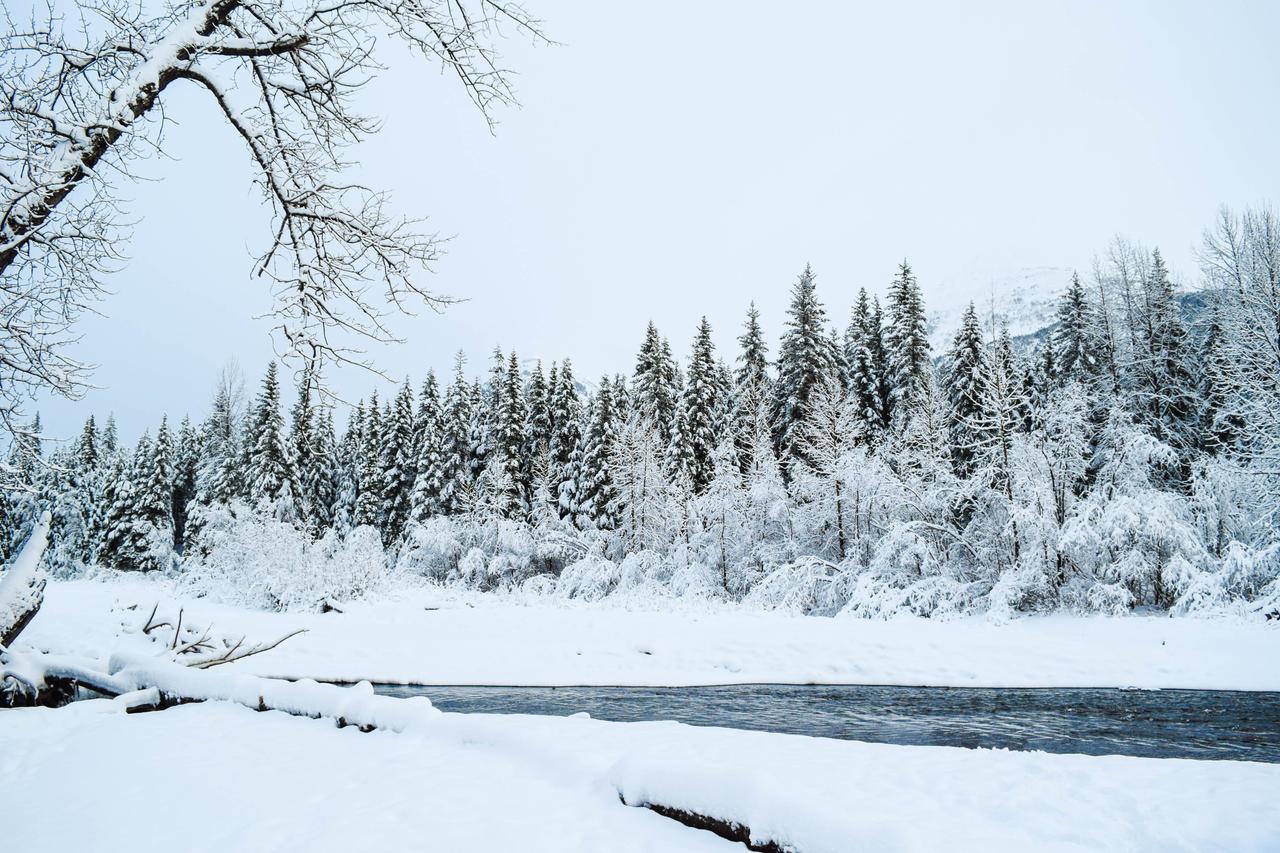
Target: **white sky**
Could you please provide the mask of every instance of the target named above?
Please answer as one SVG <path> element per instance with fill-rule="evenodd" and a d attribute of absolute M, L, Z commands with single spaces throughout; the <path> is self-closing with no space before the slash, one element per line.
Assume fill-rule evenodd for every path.
<path fill-rule="evenodd" d="M 631 370 L 646 322 L 652 317 L 683 359 L 699 316 L 706 314 L 730 359 L 746 305 L 755 299 L 775 348 L 790 284 L 807 261 L 816 269 L 820 295 L 841 327 L 858 286 L 882 293 L 901 258 L 909 257 L 931 301 L 982 298 L 992 279 L 1026 267 L 1081 267 L 1118 232 L 1160 247 L 1188 282 L 1194 282 L 1193 248 L 1221 202 L 1236 207 L 1280 198 L 1280 114 L 1274 106 L 1280 78 L 1280 3 L 1199 2 L 873 3 L 654 2 L 637 4 L 526 0 L 558 47 L 503 43 L 504 62 L 516 71 L 522 109 L 505 111 L 493 137 L 454 81 L 422 61 L 394 51 L 382 56 L 389 69 L 366 91 L 364 111 L 384 119 L 383 131 L 354 154 L 362 180 L 393 190 L 396 207 L 452 239 L 429 285 L 468 303 L 394 323 L 408 343 L 372 351 L 387 372 L 419 382 L 429 366 L 446 373 L 459 346 L 482 371 L 495 343 L 529 357 L 572 358 L 581 377 Z M 82 402 L 44 401 L 40 406 L 50 435 L 74 435 L 86 414 L 113 412 L 129 440 L 167 413 L 203 418 L 216 371 L 234 356 L 253 387 L 271 354 L 268 286 L 249 279 L 252 250 L 263 245 L 267 220 L 243 152 L 200 93 L 176 85 L 165 96 L 174 119 L 165 146 L 172 159 L 146 162 L 141 169 L 153 181 L 128 189 L 136 221 L 127 268 L 114 278 L 100 317 L 84 321 L 80 355 L 98 364 L 95 390 Z M 354 399 L 375 384 L 370 375 L 349 368 L 335 378 L 336 388 Z"/>

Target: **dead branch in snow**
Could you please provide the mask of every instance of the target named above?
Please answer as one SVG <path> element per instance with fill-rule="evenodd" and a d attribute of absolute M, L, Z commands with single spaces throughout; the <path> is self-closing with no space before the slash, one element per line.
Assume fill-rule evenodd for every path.
<path fill-rule="evenodd" d="M 34 618 L 42 605 L 46 579 L 40 568 L 40 561 L 47 546 L 51 516 L 47 510 L 39 519 L 22 550 L 7 571 L 0 575 L 0 650 L 7 649 Z"/>

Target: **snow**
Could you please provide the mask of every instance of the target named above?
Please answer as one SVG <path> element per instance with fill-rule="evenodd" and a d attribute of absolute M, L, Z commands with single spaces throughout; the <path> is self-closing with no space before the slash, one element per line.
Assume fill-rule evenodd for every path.
<path fill-rule="evenodd" d="M 606 723 L 588 718 L 439 714 L 406 733 L 362 733 L 330 723 L 212 702 L 141 714 L 125 715 L 123 703 L 99 699 L 55 710 L 7 711 L 0 729 L 0 798 L 9 814 L 40 815 L 40 820 L 6 821 L 6 849 L 37 851 L 91 847 L 96 850 L 177 849 L 196 851 L 415 849 L 485 851 L 742 851 L 737 846 L 628 804 L 659 803 L 746 824 L 758 840 L 773 840 L 807 853 L 859 850 L 1274 850 L 1280 829 L 1273 793 L 1280 788 L 1280 765 L 1225 761 L 1187 761 L 880 745 L 660 723 Z"/>
<path fill-rule="evenodd" d="M 30 610 L 40 594 L 37 570 L 41 559 L 47 547 L 51 516 L 46 510 L 38 520 L 21 551 L 8 569 L 0 573 L 0 636 Z"/>
<path fill-rule="evenodd" d="M 1110 687 L 1280 690 L 1280 632 L 1273 623 L 1162 617 L 1026 617 L 1000 625 L 976 617 L 943 621 L 904 617 L 890 620 L 808 617 L 713 604 L 682 607 L 672 599 L 660 610 L 623 608 L 614 603 L 520 601 L 491 594 L 468 595 L 432 588 L 403 588 L 381 601 L 342 604 L 343 613 L 312 614 L 255 612 L 179 597 L 160 579 L 122 578 L 112 582 L 86 580 L 50 582 L 44 606 L 17 646 L 94 659 L 141 642 L 135 631 L 158 601 L 165 612 L 183 608 L 188 621 L 254 642 L 271 640 L 302 627 L 308 631 L 273 650 L 236 663 L 237 671 L 260 675 L 323 680 L 434 684 L 679 686 L 761 682 L 990 687 Z"/>

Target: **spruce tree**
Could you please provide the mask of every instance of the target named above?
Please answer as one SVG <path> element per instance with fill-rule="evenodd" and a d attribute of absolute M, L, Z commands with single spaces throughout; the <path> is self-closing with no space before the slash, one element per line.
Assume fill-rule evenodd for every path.
<path fill-rule="evenodd" d="M 890 401 L 889 422 L 900 431 L 915 413 L 919 411 L 929 391 L 931 364 L 926 318 L 919 285 L 908 263 L 904 260 L 889 290 L 889 324 L 884 333 Z"/>
<path fill-rule="evenodd" d="M 381 452 L 383 519 L 384 544 L 391 545 L 400 539 L 409 515 L 411 497 L 415 475 L 414 435 L 415 425 L 413 393 L 407 377 L 395 398 L 388 421 L 383 424 Z"/>
<path fill-rule="evenodd" d="M 381 450 L 382 444 L 382 417 L 376 391 L 371 396 L 369 406 L 361 423 L 360 442 L 360 452 L 358 460 L 357 491 L 353 521 L 355 526 L 367 526 L 375 528 L 381 533 L 383 519 Z"/>
<path fill-rule="evenodd" d="M 450 475 L 446 465 L 444 412 L 439 397 L 438 385 L 431 371 L 420 395 L 416 428 L 418 435 L 418 455 L 415 466 L 416 474 L 410 500 L 409 516 L 411 520 L 420 523 L 443 512 L 442 497 Z"/>
<path fill-rule="evenodd" d="M 950 348 L 945 355 L 940 377 L 946 406 L 944 414 L 953 467 L 958 476 L 967 477 L 973 472 L 975 459 L 983 440 L 976 434 L 982 409 L 986 402 L 986 384 L 989 370 L 980 326 L 974 305 L 971 301 L 963 316 Z"/>
<path fill-rule="evenodd" d="M 292 409 L 288 446 L 298 484 L 297 505 L 297 520 L 302 528 L 315 534 L 319 532 L 317 514 L 312 507 L 309 484 L 315 480 L 317 461 L 314 457 L 315 441 L 315 418 L 312 395 L 315 378 L 309 367 L 303 371 L 300 377 L 297 399 Z"/>
<path fill-rule="evenodd" d="M 775 386 L 774 409 L 775 442 L 781 457 L 792 459 L 802 456 L 803 423 L 809 410 L 810 398 L 816 388 L 834 373 L 831 346 L 825 330 L 825 310 L 817 298 L 812 269 L 807 265 L 793 287 L 786 328 L 779 351 L 778 378 Z"/>
<path fill-rule="evenodd" d="M 566 517 L 572 512 L 577 493 L 577 453 L 581 439 L 582 428 L 582 408 L 570 361 L 566 358 L 561 365 L 557 383 L 552 387 L 551 404 L 551 415 L 553 430 L 549 451 L 550 478 L 557 481 L 556 497 L 561 517 Z"/>
<path fill-rule="evenodd" d="M 612 455 L 616 428 L 613 404 L 613 383 L 604 376 L 590 406 L 590 420 L 581 440 L 581 452 L 577 486 L 576 519 L 580 526 L 594 526 L 601 529 L 612 529 L 616 524 L 614 505 L 617 496 L 612 476 Z"/>
<path fill-rule="evenodd" d="M 1063 295 L 1057 314 L 1057 326 L 1053 331 L 1051 339 L 1055 362 L 1055 376 L 1062 382 L 1073 380 L 1085 382 L 1097 372 L 1099 365 L 1091 334 L 1091 312 L 1084 289 L 1077 273 L 1073 273 L 1071 284 Z"/>
<path fill-rule="evenodd" d="M 91 413 L 85 423 L 75 449 L 76 462 L 81 471 L 90 471 L 98 465 L 99 453 L 98 447 L 99 439 L 94 417 Z"/>
<path fill-rule="evenodd" d="M 295 474 L 283 433 L 283 423 L 277 367 L 273 360 L 269 365 L 251 420 L 246 443 L 245 474 L 245 493 L 250 504 L 259 508 L 267 508 L 280 520 L 291 520 L 295 517 L 297 491 Z"/>
<path fill-rule="evenodd" d="M 883 430 L 880 365 L 877 360 L 883 358 L 878 312 L 873 313 L 871 302 L 864 287 L 855 302 L 846 336 L 846 351 L 849 364 L 849 392 L 861 433 L 867 441 L 873 442 Z"/>
<path fill-rule="evenodd" d="M 523 393 L 519 362 L 513 351 L 509 358 L 507 372 L 496 401 L 495 431 L 493 449 L 494 460 L 501 471 L 502 494 L 494 496 L 500 501 L 501 511 L 508 517 L 519 517 L 526 513 L 529 505 L 530 471 L 527 464 L 525 423 L 527 415 Z"/>
<path fill-rule="evenodd" d="M 681 467 L 687 474 L 695 494 L 700 494 L 711 480 L 714 473 L 712 455 L 718 443 L 716 413 L 719 403 L 719 383 L 710 326 L 704 315 L 701 320 L 694 340 L 680 413 L 681 418 L 679 439 L 682 446 L 678 451 Z"/>
<path fill-rule="evenodd" d="M 175 549 L 180 553 L 185 553 L 188 520 L 189 514 L 194 505 L 200 455 L 200 436 L 185 415 L 179 427 L 175 448 L 173 470 L 173 500 L 172 511 Z"/>
<path fill-rule="evenodd" d="M 634 409 L 654 426 L 661 441 L 665 443 L 670 442 L 672 422 L 679 393 L 674 386 L 674 365 L 669 346 L 664 338 L 660 337 L 656 327 L 651 320 L 647 327 L 645 338 L 638 355 L 633 380 Z"/>
<path fill-rule="evenodd" d="M 525 457 L 531 461 L 546 455 L 550 443 L 552 428 L 550 401 L 550 390 L 540 361 L 537 361 L 525 386 L 524 393 L 526 407 L 525 436 Z"/>
<path fill-rule="evenodd" d="M 460 350 L 455 359 L 454 377 L 446 395 L 442 417 L 441 436 L 443 481 L 440 492 L 440 510 L 447 515 L 461 511 L 465 497 L 474 481 L 470 466 L 470 432 L 472 416 L 472 402 L 471 389 L 465 377 L 465 356 Z"/>

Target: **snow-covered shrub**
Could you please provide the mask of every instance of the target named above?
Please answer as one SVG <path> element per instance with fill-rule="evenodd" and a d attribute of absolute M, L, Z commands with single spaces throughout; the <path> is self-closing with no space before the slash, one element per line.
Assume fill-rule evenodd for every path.
<path fill-rule="evenodd" d="M 292 525 L 269 516 L 240 509 L 243 514 L 216 528 L 205 528 L 206 553 L 188 561 L 178 581 L 194 593 L 234 604 L 270 610 L 310 611 L 319 609 L 327 602 L 362 598 L 383 588 L 387 575 L 386 556 L 377 530 L 359 526 L 344 537 L 331 530 L 316 542 Z"/>
<path fill-rule="evenodd" d="M 412 523 L 406 528 L 405 539 L 399 550 L 396 563 L 396 572 L 424 577 L 441 582 L 458 570 L 459 562 L 466 549 L 459 537 L 460 530 L 456 520 L 442 517 L 434 517 L 419 523 Z"/>
<path fill-rule="evenodd" d="M 816 557 L 801 557 L 795 561 L 775 568 L 763 577 L 746 596 L 744 603 L 749 606 L 806 615 L 835 615 L 844 604 L 837 581 L 844 571 L 837 565 Z"/>
<path fill-rule="evenodd" d="M 588 554 L 566 567 L 561 573 L 557 583 L 557 594 L 563 598 L 596 601 L 603 599 L 616 589 L 621 579 L 621 572 L 618 564 L 597 554 Z"/>

